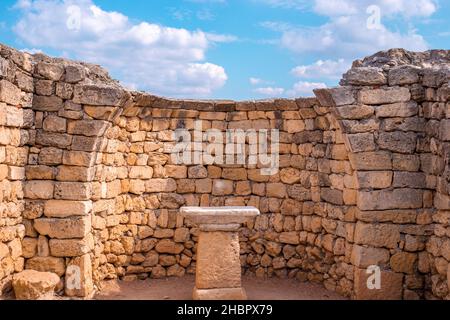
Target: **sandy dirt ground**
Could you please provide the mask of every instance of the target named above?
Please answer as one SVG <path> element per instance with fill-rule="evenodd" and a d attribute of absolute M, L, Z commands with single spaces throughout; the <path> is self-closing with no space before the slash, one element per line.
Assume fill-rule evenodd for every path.
<path fill-rule="evenodd" d="M 101 289 L 94 299 L 101 300 L 191 300 L 192 292 L 195 282 L 194 276 L 186 276 L 182 278 L 156 279 L 149 279 L 141 281 L 126 282 L 120 281 L 106 281 L 102 283 Z M 274 278 L 264 280 L 253 277 L 243 276 L 243 285 L 246 290 L 249 300 L 343 300 L 346 299 L 333 292 L 328 291 L 322 285 L 311 283 L 302 283 L 292 279 L 278 279 Z"/>

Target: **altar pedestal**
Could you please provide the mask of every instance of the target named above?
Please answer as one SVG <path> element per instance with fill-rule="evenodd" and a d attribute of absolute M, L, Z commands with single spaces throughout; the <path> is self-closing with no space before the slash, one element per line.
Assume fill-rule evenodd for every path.
<path fill-rule="evenodd" d="M 239 236 L 238 232 L 241 225 L 245 222 L 259 215 L 259 210 L 253 207 L 183 207 L 180 212 L 187 220 L 199 227 L 200 231 L 197 249 L 196 272 L 196 284 L 193 295 L 194 300 L 245 300 L 247 297 L 241 282 L 241 272 L 240 255 Z"/>

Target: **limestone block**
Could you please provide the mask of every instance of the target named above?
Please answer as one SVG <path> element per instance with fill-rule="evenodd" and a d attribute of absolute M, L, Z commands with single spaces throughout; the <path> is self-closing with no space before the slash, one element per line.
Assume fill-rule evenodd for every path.
<path fill-rule="evenodd" d="M 237 233 L 229 232 L 201 232 L 199 237 L 196 266 L 197 270 L 196 279 L 196 288 L 201 289 L 228 288 L 241 288 L 241 272 L 239 256 L 240 247 L 239 246 L 239 238 Z"/>
<path fill-rule="evenodd" d="M 351 263 L 356 266 L 360 268 L 366 268 L 372 265 L 380 266 L 384 265 L 389 262 L 390 255 L 389 250 L 380 248 L 366 247 L 361 246 L 357 245 L 353 245 L 351 256 Z"/>
<path fill-rule="evenodd" d="M 105 106 L 123 106 L 126 101 L 129 97 L 129 94 L 119 87 L 115 87 L 106 85 L 95 85 L 86 84 L 82 85 L 75 85 L 74 95 L 73 102 L 86 105 Z"/>
<path fill-rule="evenodd" d="M 61 163 L 62 161 L 62 155 L 63 151 L 61 149 L 52 147 L 47 147 L 49 148 L 42 148 L 38 158 L 39 164 L 48 165 L 57 165 Z"/>
<path fill-rule="evenodd" d="M 64 149 L 71 145 L 72 140 L 72 136 L 66 134 L 45 132 L 38 130 L 36 136 L 36 144 L 44 146 L 51 146 Z"/>
<path fill-rule="evenodd" d="M 377 247 L 396 248 L 398 243 L 400 240 L 400 235 L 399 226 L 391 224 L 369 224 L 358 222 L 356 225 L 354 236 L 354 240 L 356 244 L 373 246 Z"/>
<path fill-rule="evenodd" d="M 37 64 L 36 69 L 37 73 L 47 79 L 55 81 L 59 81 L 64 73 L 64 69 L 62 65 L 61 64 L 53 63 L 41 62 Z"/>
<path fill-rule="evenodd" d="M 167 239 L 163 239 L 156 244 L 155 250 L 159 253 L 178 254 L 179 254 L 184 250 L 184 246 L 182 244 L 176 243 L 174 241 Z"/>
<path fill-rule="evenodd" d="M 92 192 L 91 183 L 73 182 L 55 182 L 55 189 L 54 198 L 58 200 L 89 200 L 91 196 Z"/>
<path fill-rule="evenodd" d="M 395 131 L 397 132 L 384 132 L 380 133 L 377 141 L 380 148 L 385 149 L 396 152 L 410 154 L 414 152 L 416 148 L 417 137 L 416 133 L 412 132 L 401 132 Z"/>
<path fill-rule="evenodd" d="M 81 256 L 89 252 L 93 247 L 93 239 L 91 235 L 89 235 L 82 239 L 50 239 L 49 243 L 51 255 L 57 257 L 72 257 Z"/>
<path fill-rule="evenodd" d="M 347 137 L 349 142 L 350 150 L 350 151 L 355 153 L 362 152 L 368 152 L 373 151 L 377 148 L 376 147 L 373 134 L 371 133 L 360 133 L 356 134 L 348 134 Z"/>
<path fill-rule="evenodd" d="M 63 106 L 63 101 L 61 98 L 54 96 L 43 96 L 35 95 L 33 99 L 33 110 L 38 111 L 43 111 L 52 112 L 59 111 Z"/>
<path fill-rule="evenodd" d="M 49 257 L 34 257 L 27 260 L 25 265 L 26 269 L 30 269 L 42 272 L 51 272 L 56 274 L 61 277 L 65 274 L 66 267 L 65 262 L 63 258 Z"/>
<path fill-rule="evenodd" d="M 42 218 L 34 220 L 34 227 L 41 235 L 45 235 L 51 238 L 63 239 L 80 238 L 84 238 L 91 230 L 91 216 L 84 216 L 82 217 L 60 218 Z"/>
<path fill-rule="evenodd" d="M 13 84 L 6 80 L 0 80 L 0 102 L 3 102 L 13 106 L 15 106 L 19 104 L 21 100 L 21 92 L 19 88 L 18 88 Z"/>
<path fill-rule="evenodd" d="M 69 121 L 67 128 L 67 132 L 70 134 L 82 135 L 87 136 L 102 136 L 105 132 L 109 125 L 109 122 L 100 120 L 81 120 L 77 121 Z"/>
<path fill-rule="evenodd" d="M 338 115 L 343 119 L 354 120 L 358 120 L 365 119 L 371 117 L 374 113 L 374 107 L 366 105 L 343 105 L 345 106 L 338 107 L 337 110 Z"/>
<path fill-rule="evenodd" d="M 392 86 L 400 85 L 413 84 L 419 82 L 419 74 L 420 68 L 412 66 L 406 65 L 405 66 L 401 66 L 393 67 L 389 72 L 388 78 L 389 80 L 389 85 Z"/>
<path fill-rule="evenodd" d="M 377 170 L 392 170 L 392 157 L 390 153 L 385 151 L 376 151 L 374 152 L 368 152 L 353 154 L 348 154 L 353 167 L 358 170 L 366 170 L 370 171 Z"/>
<path fill-rule="evenodd" d="M 85 70 L 80 66 L 73 65 L 69 65 L 65 67 L 65 82 L 71 83 L 75 83 L 79 82 L 85 78 Z"/>
<path fill-rule="evenodd" d="M 75 166 L 80 166 L 89 167 L 93 165 L 95 161 L 95 156 L 91 153 L 80 151 L 64 151 L 63 156 L 62 163 L 66 165 Z"/>
<path fill-rule="evenodd" d="M 375 105 L 390 104 L 400 102 L 408 102 L 411 98 L 411 94 L 408 88 L 388 88 L 384 89 L 364 89 L 360 91 L 358 97 L 358 101 L 363 104 L 371 105 Z"/>
<path fill-rule="evenodd" d="M 358 192 L 358 198 L 357 200 L 358 208 L 362 210 L 377 210 L 400 209 L 412 209 L 421 208 L 423 204 L 423 190 L 416 189 L 402 188 L 402 189 L 371 191 L 362 191 Z"/>
<path fill-rule="evenodd" d="M 231 288 L 209 289 L 200 289 L 194 288 L 193 299 L 196 300 L 214 300 L 221 301 L 232 300 L 230 301 L 237 300 L 247 300 L 247 295 L 244 288 Z"/>
<path fill-rule="evenodd" d="M 59 283 L 60 279 L 56 274 L 47 272 L 40 272 L 33 270 L 26 270 L 14 275 L 12 283 L 16 299 L 21 300 L 49 300 L 53 299 L 54 291 L 57 284 Z"/>
<path fill-rule="evenodd" d="M 387 79 L 382 69 L 377 67 L 357 67 L 351 69 L 343 75 L 345 82 L 352 85 L 380 85 L 387 84 Z"/>
<path fill-rule="evenodd" d="M 44 180 L 40 181 L 29 181 L 25 182 L 24 193 L 25 197 L 31 199 L 49 199 L 53 198 L 54 186 L 54 185 L 53 181 L 47 181 Z"/>
<path fill-rule="evenodd" d="M 392 171 L 358 171 L 357 174 L 357 180 L 358 188 L 365 189 L 380 189 L 389 188 L 392 183 L 392 179 L 393 175 Z"/>
<path fill-rule="evenodd" d="M 301 172 L 298 170 L 294 168 L 284 168 L 286 169 L 282 169 L 280 173 L 280 178 L 283 183 L 290 184 L 294 184 L 299 182 L 301 178 Z"/>
<path fill-rule="evenodd" d="M 50 132 L 58 132 L 62 133 L 66 132 L 66 119 L 53 115 L 49 115 L 44 119 L 43 126 L 44 130 Z"/>
<path fill-rule="evenodd" d="M 281 183 L 268 183 L 266 186 L 266 193 L 267 197 L 281 198 L 285 198 L 287 195 L 286 189 L 286 185 L 285 185 Z"/>
<path fill-rule="evenodd" d="M 193 166 L 188 168 L 188 177 L 191 179 L 203 179 L 208 177 L 208 173 L 206 168 L 203 166 Z"/>
<path fill-rule="evenodd" d="M 212 194 L 215 195 L 219 196 L 222 195 L 229 195 L 233 193 L 233 187 L 234 189 L 233 182 L 234 181 L 226 180 L 214 180 L 213 185 Z"/>
<path fill-rule="evenodd" d="M 177 185 L 175 180 L 171 178 L 167 179 L 152 179 L 145 182 L 145 191 L 149 193 L 162 192 L 175 192 L 177 188 Z"/>
<path fill-rule="evenodd" d="M 92 181 L 94 174 L 94 168 L 90 168 L 77 166 L 69 166 L 61 165 L 63 166 L 58 166 L 57 171 L 56 180 L 61 181 L 84 182 Z"/>
<path fill-rule="evenodd" d="M 414 273 L 415 263 L 417 260 L 417 254 L 404 252 L 398 252 L 391 257 L 390 261 L 390 265 L 393 271 L 398 272 L 409 274 L 413 274 Z"/>
<path fill-rule="evenodd" d="M 413 101 L 397 103 L 392 104 L 388 104 L 376 107 L 376 116 L 379 118 L 384 118 L 405 117 L 410 117 L 414 116 L 418 114 L 419 108 L 417 102 Z"/>

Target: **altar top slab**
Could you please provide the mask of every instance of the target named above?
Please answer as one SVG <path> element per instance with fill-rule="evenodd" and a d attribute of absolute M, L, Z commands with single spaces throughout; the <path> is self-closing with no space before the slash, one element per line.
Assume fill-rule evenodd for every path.
<path fill-rule="evenodd" d="M 252 218 L 257 216 L 261 213 L 257 208 L 253 207 L 234 207 L 231 206 L 227 207 L 182 207 L 180 210 L 181 215 L 192 222 L 196 224 L 230 224 L 243 223 Z"/>

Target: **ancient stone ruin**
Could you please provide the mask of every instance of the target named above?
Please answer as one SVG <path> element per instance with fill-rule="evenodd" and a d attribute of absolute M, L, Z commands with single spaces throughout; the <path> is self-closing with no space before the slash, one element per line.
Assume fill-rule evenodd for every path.
<path fill-rule="evenodd" d="M 178 277 L 195 273 L 200 228 L 181 215 L 180 207 L 254 206 L 262 213 L 239 228 L 241 272 L 259 277 L 286 277 L 321 283 L 328 289 L 354 299 L 449 299 L 450 275 L 450 86 L 450 51 L 409 52 L 401 49 L 389 50 L 355 62 L 337 88 L 316 90 L 316 98 L 281 99 L 246 102 L 173 100 L 124 89 L 99 66 L 23 53 L 2 45 L 0 49 L 0 294 L 10 291 L 13 277 L 25 270 L 55 273 L 60 279 L 55 290 L 68 297 L 90 297 L 103 279 L 136 279 Z M 260 165 L 175 164 L 170 155 L 175 144 L 174 131 L 181 128 L 193 131 L 197 119 L 202 121 L 202 129 L 279 129 L 279 171 L 271 175 L 262 175 Z M 381 287 L 369 288 L 367 280 L 374 265 L 381 273 Z M 48 280 L 33 284 L 47 290 L 56 284 L 49 275 Z"/>

